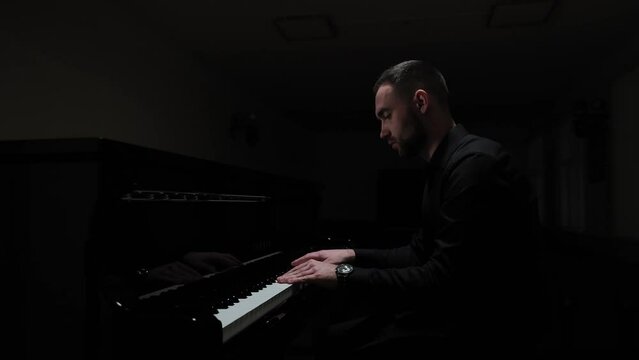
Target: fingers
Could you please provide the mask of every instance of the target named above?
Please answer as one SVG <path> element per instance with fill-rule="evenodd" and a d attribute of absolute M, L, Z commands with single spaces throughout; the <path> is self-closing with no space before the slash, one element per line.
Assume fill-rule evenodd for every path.
<path fill-rule="evenodd" d="M 308 253 L 310 254 L 305 254 L 305 255 L 292 261 L 291 264 L 293 266 L 299 266 L 299 265 L 304 263 L 310 259 L 310 255 L 313 253 Z"/>
<path fill-rule="evenodd" d="M 312 276 L 315 272 L 315 270 L 310 262 L 306 262 L 293 268 L 286 273 L 277 278 L 277 281 L 281 283 L 296 283 L 303 282 Z"/>
<path fill-rule="evenodd" d="M 310 260 L 316 260 L 321 261 L 323 260 L 320 255 L 320 252 L 317 251 L 315 252 L 308 253 L 299 258 L 292 261 L 291 264 L 293 266 L 297 266 L 302 264 Z"/>

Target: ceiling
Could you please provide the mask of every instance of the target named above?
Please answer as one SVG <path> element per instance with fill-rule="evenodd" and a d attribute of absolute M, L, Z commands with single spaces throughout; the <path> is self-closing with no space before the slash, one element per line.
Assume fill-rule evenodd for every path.
<path fill-rule="evenodd" d="M 426 59 L 436 65 L 446 76 L 451 93 L 454 114 L 472 115 L 482 111 L 492 114 L 499 108 L 505 117 L 524 109 L 552 107 L 553 101 L 578 83 L 576 79 L 605 65 L 608 58 L 629 46 L 628 41 L 639 41 L 636 19 L 639 14 L 639 1 L 633 0 L 514 0 L 425 0 L 421 1 L 305 0 L 252 1 L 240 0 L 225 2 L 197 0 L 180 2 L 165 0 L 135 0 L 135 8 L 153 24 L 189 49 L 201 55 L 234 80 L 246 84 L 266 102 L 303 126 L 312 130 L 375 130 L 377 125 L 374 119 L 372 86 L 379 73 L 392 64 L 408 59 Z M 282 36 L 281 29 L 291 26 L 303 27 L 295 33 Z M 329 28 L 319 27 L 328 18 Z M 312 39 L 296 39 L 308 34 Z"/>

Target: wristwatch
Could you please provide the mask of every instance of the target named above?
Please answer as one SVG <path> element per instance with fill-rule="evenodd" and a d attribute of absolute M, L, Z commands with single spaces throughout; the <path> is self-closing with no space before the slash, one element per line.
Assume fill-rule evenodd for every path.
<path fill-rule="evenodd" d="M 337 278 L 338 284 L 342 285 L 345 284 L 347 279 L 353 271 L 354 269 L 352 265 L 344 263 L 342 263 L 337 266 L 335 270 Z"/>

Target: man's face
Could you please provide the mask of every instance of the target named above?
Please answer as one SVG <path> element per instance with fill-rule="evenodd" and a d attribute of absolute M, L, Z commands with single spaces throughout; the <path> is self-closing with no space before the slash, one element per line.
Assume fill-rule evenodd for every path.
<path fill-rule="evenodd" d="M 419 154 L 425 145 L 426 133 L 422 123 L 418 117 L 417 111 L 411 99 L 406 99 L 397 94 L 393 86 L 389 84 L 385 84 L 379 87 L 375 97 L 375 112 L 377 117 L 381 123 L 380 138 L 386 141 L 402 157 L 411 157 Z"/>

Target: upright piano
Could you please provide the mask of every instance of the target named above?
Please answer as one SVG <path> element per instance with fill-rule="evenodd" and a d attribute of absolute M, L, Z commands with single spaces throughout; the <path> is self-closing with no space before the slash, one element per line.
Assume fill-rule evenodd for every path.
<path fill-rule="evenodd" d="M 287 322 L 305 289 L 275 282 L 275 277 L 288 269 L 293 258 L 312 248 L 316 238 L 317 214 L 321 188 L 315 183 L 100 138 L 0 142 L 2 243 L 1 260 L 6 280 L 2 304 L 7 316 L 3 326 L 9 335 L 8 348 L 21 358 L 110 359 L 137 356 L 144 358 L 172 358 L 192 355 L 216 358 L 241 358 L 264 353 L 282 331 L 293 331 L 298 322 Z"/>

